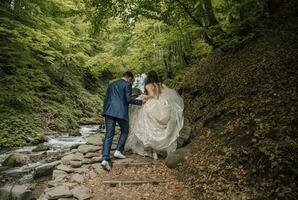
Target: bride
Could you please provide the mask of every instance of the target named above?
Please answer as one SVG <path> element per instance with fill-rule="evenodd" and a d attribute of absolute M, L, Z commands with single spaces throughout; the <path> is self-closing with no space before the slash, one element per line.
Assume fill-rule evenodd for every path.
<path fill-rule="evenodd" d="M 157 159 L 157 153 L 164 152 L 168 154 L 177 149 L 177 138 L 179 137 L 179 133 L 183 126 L 184 122 L 183 112 L 184 106 L 183 100 L 175 90 L 169 88 L 165 85 L 161 83 L 160 79 L 155 71 L 150 71 L 147 75 L 145 82 L 145 91 L 147 95 L 151 97 L 142 107 L 133 106 L 130 110 L 130 131 L 126 144 L 126 150 L 130 150 L 134 153 L 146 156 L 151 156 L 155 159 Z"/>

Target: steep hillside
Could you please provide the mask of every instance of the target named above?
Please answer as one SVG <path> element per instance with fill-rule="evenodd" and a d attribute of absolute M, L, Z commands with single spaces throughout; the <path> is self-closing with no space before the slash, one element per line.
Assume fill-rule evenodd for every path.
<path fill-rule="evenodd" d="M 179 169 L 179 176 L 194 188 L 194 195 L 199 199 L 294 199 L 298 196 L 297 185 L 298 166 L 297 159 L 298 150 L 297 127 L 298 122 L 297 118 L 298 114 L 297 81 L 298 44 L 297 3 L 293 1 L 282 1 L 284 2 L 269 21 L 264 21 L 255 28 L 256 38 L 248 44 L 228 52 L 216 51 L 211 56 L 196 63 L 188 73 L 179 89 L 185 99 L 187 117 L 193 126 L 194 134 L 192 142 L 189 146 L 193 149 L 193 154 Z"/>
<path fill-rule="evenodd" d="M 79 119 L 83 117 L 97 117 L 100 112 L 101 106 L 101 89 L 97 93 L 91 92 L 84 88 L 82 75 L 72 72 L 68 72 L 70 78 L 65 80 L 61 83 L 50 77 L 44 72 L 42 66 L 34 68 L 25 68 L 19 69 L 11 75 L 7 75 L 1 80 L 0 85 L 1 104 L 0 109 L 0 147 L 7 147 L 36 144 L 43 141 L 46 132 L 50 131 L 65 132 L 70 132 L 77 128 Z"/>

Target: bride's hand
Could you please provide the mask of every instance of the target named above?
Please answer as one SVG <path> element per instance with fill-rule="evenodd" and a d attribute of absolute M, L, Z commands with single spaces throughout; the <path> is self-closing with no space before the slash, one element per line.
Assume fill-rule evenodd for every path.
<path fill-rule="evenodd" d="M 146 96 L 148 95 L 144 96 L 141 98 L 143 102 L 144 105 L 150 98 L 154 98 L 151 96 Z"/>

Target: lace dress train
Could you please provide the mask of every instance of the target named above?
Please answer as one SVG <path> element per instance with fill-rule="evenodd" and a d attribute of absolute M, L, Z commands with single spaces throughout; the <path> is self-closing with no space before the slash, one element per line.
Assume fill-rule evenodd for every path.
<path fill-rule="evenodd" d="M 162 151 L 168 154 L 173 151 L 177 148 L 177 138 L 179 137 L 179 133 L 183 126 L 184 122 L 183 112 L 184 106 L 183 100 L 178 93 L 174 90 L 166 87 L 159 96 L 149 100 L 144 106 L 140 107 L 136 106 L 132 106 L 130 110 L 130 132 L 126 144 L 126 150 L 131 150 L 135 153 L 146 156 L 152 156 L 154 152 Z"/>

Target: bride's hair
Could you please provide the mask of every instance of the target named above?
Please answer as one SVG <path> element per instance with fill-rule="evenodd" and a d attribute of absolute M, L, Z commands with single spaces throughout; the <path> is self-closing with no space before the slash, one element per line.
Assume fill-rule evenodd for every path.
<path fill-rule="evenodd" d="M 156 71 L 149 71 L 147 74 L 147 76 L 145 80 L 145 85 L 152 83 L 152 84 L 155 83 L 161 83 L 161 81 Z"/>
<path fill-rule="evenodd" d="M 162 82 L 157 73 L 157 72 L 152 70 L 147 73 L 147 76 L 145 80 L 145 90 L 147 95 L 148 93 L 146 89 L 146 85 L 152 84 L 157 90 L 158 96 L 161 92 L 162 87 L 163 88 Z"/>

